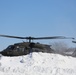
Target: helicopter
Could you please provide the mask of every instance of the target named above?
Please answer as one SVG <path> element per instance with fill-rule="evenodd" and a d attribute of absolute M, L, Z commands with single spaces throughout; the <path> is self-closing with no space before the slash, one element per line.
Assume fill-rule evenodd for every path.
<path fill-rule="evenodd" d="M 4 56 L 18 56 L 25 55 L 29 54 L 33 52 L 39 52 L 48 53 L 52 53 L 54 51 L 50 46 L 50 45 L 45 44 L 41 44 L 37 42 L 37 43 L 32 42 L 32 40 L 42 40 L 55 39 L 75 39 L 71 37 L 58 36 L 44 37 L 30 37 L 32 36 L 26 37 L 13 36 L 7 35 L 0 35 L 0 37 L 14 38 L 19 39 L 25 39 L 29 41 L 27 42 L 16 43 L 12 45 L 9 45 L 7 48 L 0 52 L 0 54 L 2 54 Z"/>

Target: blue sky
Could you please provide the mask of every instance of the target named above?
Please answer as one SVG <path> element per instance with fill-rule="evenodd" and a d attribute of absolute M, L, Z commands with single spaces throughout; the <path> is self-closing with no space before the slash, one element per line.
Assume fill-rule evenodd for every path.
<path fill-rule="evenodd" d="M 0 0 L 0 34 L 14 35 L 17 36 L 33 36 L 37 37 L 42 36 L 61 36 L 76 37 L 76 0 Z M 10 44 L 12 44 L 16 42 L 21 42 L 22 40 L 13 39 L 1 38 L 0 39 L 0 49 L 3 49 Z M 43 40 L 45 41 L 41 41 L 47 43 L 51 42 L 51 40 L 47 41 Z"/>

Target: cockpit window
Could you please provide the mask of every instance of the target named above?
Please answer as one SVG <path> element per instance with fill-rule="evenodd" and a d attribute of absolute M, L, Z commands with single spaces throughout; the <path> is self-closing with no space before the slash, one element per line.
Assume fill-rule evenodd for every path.
<path fill-rule="evenodd" d="M 12 51 L 15 47 L 12 45 L 11 45 L 6 48 L 8 49 L 12 49 Z"/>

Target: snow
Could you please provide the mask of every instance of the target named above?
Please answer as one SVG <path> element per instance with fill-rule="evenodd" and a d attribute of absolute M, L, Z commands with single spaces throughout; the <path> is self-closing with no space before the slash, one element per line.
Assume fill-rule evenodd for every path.
<path fill-rule="evenodd" d="M 69 56 L 65 56 L 57 54 L 49 53 L 40 53 L 42 52 L 36 53 L 35 52 L 31 54 L 33 55 L 30 57 L 30 55 L 19 56 L 15 57 L 11 57 L 1 56 L 0 59 L 0 75 L 76 75 L 76 58 Z"/>

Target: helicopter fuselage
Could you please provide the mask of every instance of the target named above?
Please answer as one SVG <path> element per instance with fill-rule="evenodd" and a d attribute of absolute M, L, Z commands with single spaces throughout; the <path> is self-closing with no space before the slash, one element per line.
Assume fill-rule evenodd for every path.
<path fill-rule="evenodd" d="M 17 56 L 26 55 L 32 52 L 42 52 L 51 53 L 53 51 L 50 47 L 50 45 L 48 45 L 37 43 L 31 43 L 27 42 L 23 42 L 21 43 L 17 43 L 13 45 L 9 45 L 7 48 L 0 52 L 2 55 L 7 56 Z"/>

